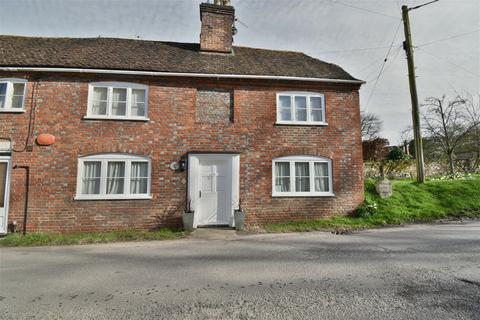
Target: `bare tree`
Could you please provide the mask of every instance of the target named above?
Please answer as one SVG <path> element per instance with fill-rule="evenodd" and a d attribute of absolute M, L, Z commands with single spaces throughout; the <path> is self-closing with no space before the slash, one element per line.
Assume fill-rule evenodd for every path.
<path fill-rule="evenodd" d="M 362 110 L 361 115 L 361 125 L 362 139 L 365 140 L 371 140 L 375 139 L 379 137 L 379 134 L 382 129 L 383 123 L 377 115 L 372 113 L 368 113 Z"/>
<path fill-rule="evenodd" d="M 458 95 L 451 100 L 446 98 L 445 95 L 440 98 L 432 97 L 427 98 L 422 106 L 423 108 L 424 129 L 427 137 L 435 141 L 439 148 L 446 157 L 448 161 L 450 174 L 455 174 L 454 157 L 455 153 L 458 148 L 467 141 L 467 137 L 480 125 L 480 112 L 478 104 L 475 104 L 473 97 L 470 94 Z"/>

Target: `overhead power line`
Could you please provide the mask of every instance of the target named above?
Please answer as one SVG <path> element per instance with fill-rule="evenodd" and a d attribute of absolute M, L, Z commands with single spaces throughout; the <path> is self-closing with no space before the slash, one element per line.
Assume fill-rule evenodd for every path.
<path fill-rule="evenodd" d="M 400 19 L 400 22 L 399 22 L 388 50 L 383 63 L 380 70 L 378 75 L 375 81 L 374 85 L 367 101 L 366 107 L 368 107 L 370 101 L 377 86 L 379 80 L 385 67 L 385 65 L 388 60 L 390 53 L 399 31 L 402 22 Z"/>
<path fill-rule="evenodd" d="M 361 51 L 365 51 L 382 49 L 389 48 L 389 46 L 379 46 L 375 47 L 357 48 L 347 49 L 343 49 L 327 51 L 317 52 L 318 54 L 337 53 L 346 52 Z"/>
<path fill-rule="evenodd" d="M 433 3 L 440 1 L 441 0 L 435 0 L 428 2 L 421 5 L 416 6 L 411 8 L 408 8 L 409 11 L 414 10 L 420 8 L 424 6 L 426 6 Z"/>
<path fill-rule="evenodd" d="M 375 78 L 371 79 L 369 79 L 369 77 L 371 74 L 367 77 L 366 76 L 367 81 L 366 79 L 367 84 L 369 82 L 375 81 L 384 74 L 385 74 L 388 69 L 393 65 L 399 55 L 400 51 L 401 53 L 402 46 L 398 46 L 394 51 L 392 51 L 391 55 L 388 59 L 387 63 L 385 63 L 385 65 L 381 73 L 378 74 Z"/>
<path fill-rule="evenodd" d="M 332 0 L 330 0 L 332 3 L 342 5 L 346 7 L 352 8 L 363 11 L 378 15 L 379 15 L 391 18 L 396 20 L 400 20 L 399 19 L 398 17 L 386 14 L 372 10 L 360 7 L 355 6 L 338 1 Z"/>
<path fill-rule="evenodd" d="M 429 45 L 435 43 L 443 41 L 445 41 L 462 37 L 475 33 L 480 31 L 480 29 L 477 29 L 472 31 L 460 34 L 455 35 L 445 38 L 434 40 L 429 42 L 423 43 L 420 44 L 415 46 L 416 48 Z"/>
<path fill-rule="evenodd" d="M 466 72 L 474 76 L 479 77 L 480 77 L 480 75 L 476 73 L 475 73 L 468 69 L 460 65 L 450 61 L 450 60 L 444 58 L 425 50 L 424 48 L 417 48 L 421 50 L 420 51 L 425 53 L 436 58 L 445 62 L 451 64 L 451 65 L 461 69 Z"/>

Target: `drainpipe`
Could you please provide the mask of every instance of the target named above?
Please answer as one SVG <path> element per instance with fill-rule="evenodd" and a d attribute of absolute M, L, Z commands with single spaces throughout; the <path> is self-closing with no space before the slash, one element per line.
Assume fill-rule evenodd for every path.
<path fill-rule="evenodd" d="M 15 169 L 25 169 L 26 176 L 25 191 L 24 215 L 23 224 L 23 230 L 22 232 L 25 237 L 27 229 L 28 211 L 29 189 L 30 171 L 30 167 L 28 166 L 22 166 L 16 165 L 12 168 Z"/>

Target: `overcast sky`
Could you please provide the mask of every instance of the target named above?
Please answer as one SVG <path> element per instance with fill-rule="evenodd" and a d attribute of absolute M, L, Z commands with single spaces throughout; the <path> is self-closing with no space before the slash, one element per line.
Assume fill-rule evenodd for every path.
<path fill-rule="evenodd" d="M 235 37 L 235 45 L 301 51 L 320 59 L 340 65 L 354 76 L 368 82 L 361 89 L 361 108 L 377 114 L 384 122 L 383 135 L 393 143 L 400 142 L 400 132 L 411 124 L 410 103 L 405 55 L 400 46 L 404 38 L 400 6 L 404 4 L 411 6 L 421 4 L 429 0 L 231 0 L 236 9 L 238 33 Z M 0 34 L 40 36 L 90 37 L 95 36 L 135 38 L 184 42 L 198 42 L 200 29 L 199 8 L 200 0 L 0 0 Z M 438 96 L 464 90 L 474 93 L 480 92 L 480 0 L 441 0 L 438 2 L 411 12 L 413 43 L 419 47 L 415 52 L 419 95 L 420 101 L 429 96 Z M 391 42 L 394 42 L 382 74 L 378 77 Z"/>

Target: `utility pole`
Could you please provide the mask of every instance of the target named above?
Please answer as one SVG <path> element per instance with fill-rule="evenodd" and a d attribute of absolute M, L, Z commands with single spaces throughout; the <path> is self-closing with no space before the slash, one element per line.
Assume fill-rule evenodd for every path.
<path fill-rule="evenodd" d="M 413 50 L 409 18 L 409 11 L 414 10 L 439 1 L 440 0 L 435 0 L 410 8 L 404 4 L 402 7 L 402 19 L 404 24 L 405 40 L 403 44 L 403 47 L 406 52 L 408 66 L 409 82 L 411 96 L 412 110 L 412 119 L 414 135 L 415 154 L 417 167 L 417 180 L 420 184 L 425 182 L 425 172 L 423 148 L 421 132 L 418 98 L 416 84 L 415 67 L 414 63 Z"/>
<path fill-rule="evenodd" d="M 415 153 L 417 173 L 417 181 L 422 184 L 425 180 L 424 159 L 421 133 L 419 109 L 418 98 L 416 84 L 415 67 L 413 53 L 409 17 L 409 10 L 408 6 L 404 5 L 402 7 L 402 18 L 404 26 L 405 40 L 403 44 L 403 47 L 406 52 L 408 67 L 409 83 L 412 107 L 412 117 L 414 136 Z"/>

